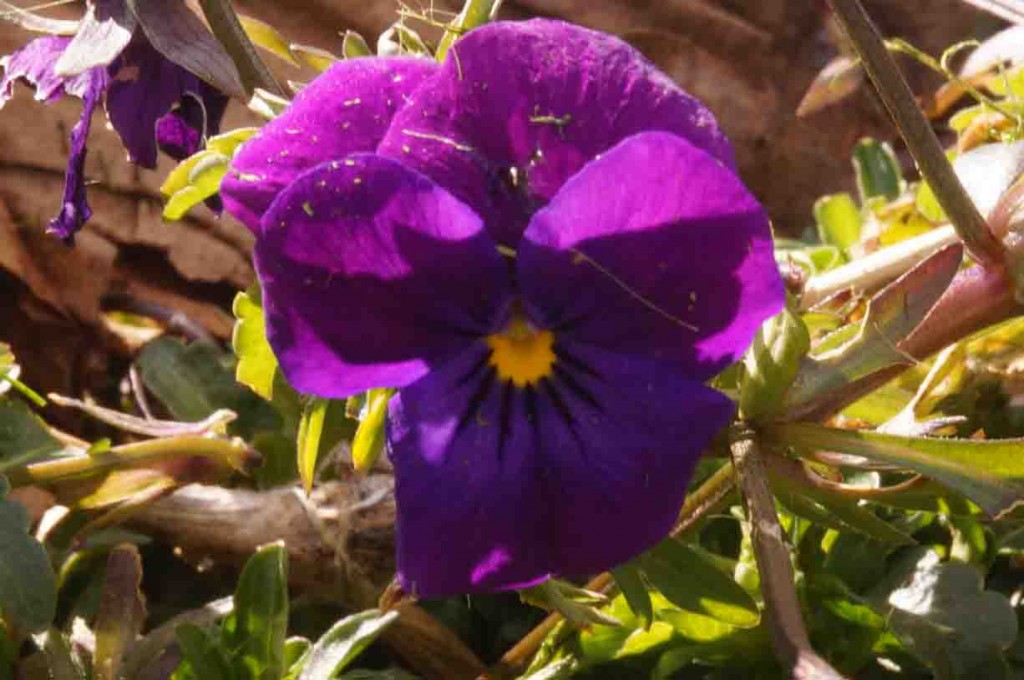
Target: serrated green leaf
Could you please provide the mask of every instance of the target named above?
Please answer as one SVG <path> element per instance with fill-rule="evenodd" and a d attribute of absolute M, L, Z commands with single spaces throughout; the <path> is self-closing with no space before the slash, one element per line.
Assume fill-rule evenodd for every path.
<path fill-rule="evenodd" d="M 829 244 L 846 251 L 859 243 L 862 224 L 860 211 L 850 194 L 846 193 L 822 196 L 814 204 L 813 211 L 819 237 L 822 243 Z"/>
<path fill-rule="evenodd" d="M 640 557 L 639 562 L 649 582 L 661 592 L 667 599 L 679 608 L 707 616 L 739 628 L 753 628 L 760 622 L 760 614 L 757 605 L 747 592 L 730 576 L 726 574 L 699 548 L 668 538 Z"/>
<path fill-rule="evenodd" d="M 23 631 L 33 632 L 45 630 L 50 624 L 56 612 L 56 579 L 47 554 L 42 545 L 29 534 L 29 517 L 21 504 L 4 499 L 9 489 L 5 480 L 0 476 L 0 614 L 7 623 Z"/>
<path fill-rule="evenodd" d="M 795 423 L 771 428 L 771 437 L 780 443 L 808 449 L 820 449 L 851 454 L 915 471 L 948 486 L 976 503 L 991 515 L 997 516 L 1007 511 L 1024 498 L 1024 458 L 1021 454 L 1024 439 L 988 440 L 924 438 L 882 434 L 876 432 L 844 430 L 809 424 Z"/>
<path fill-rule="evenodd" d="M 639 566 L 632 562 L 620 565 L 611 572 L 617 586 L 629 605 L 631 609 L 642 622 L 644 630 L 648 630 L 653 622 L 653 606 L 650 594 L 644 581 Z"/>
<path fill-rule="evenodd" d="M 338 622 L 313 645 L 305 659 L 301 663 L 302 670 L 298 677 L 299 680 L 331 680 L 336 677 L 398 617 L 398 612 L 394 611 L 382 613 L 378 610 L 372 609 L 345 618 Z"/>
<path fill-rule="evenodd" d="M 855 145 L 852 157 L 861 203 L 865 204 L 871 198 L 880 197 L 890 200 L 897 198 L 903 192 L 903 180 L 898 161 L 888 143 L 869 138 L 863 138 Z"/>
<path fill-rule="evenodd" d="M 232 306 L 232 310 L 236 320 L 232 335 L 232 348 L 238 361 L 236 369 L 236 379 L 268 401 L 273 400 L 273 389 L 278 369 L 278 362 L 267 340 L 265 322 L 262 304 L 262 292 L 258 283 L 252 285 L 247 291 L 237 293 Z"/>
<path fill-rule="evenodd" d="M 743 376 L 741 384 L 740 409 L 743 418 L 756 422 L 779 412 L 784 403 L 784 397 L 797 373 L 801 361 L 810 349 L 810 335 L 800 316 L 787 307 L 781 312 L 763 323 L 743 360 Z"/>
<path fill-rule="evenodd" d="M 294 66 L 299 66 L 298 62 L 290 51 L 288 41 L 272 26 L 255 18 L 243 15 L 239 15 L 238 17 L 246 34 L 253 43 Z"/>
<path fill-rule="evenodd" d="M 288 554 L 283 541 L 261 547 L 248 561 L 239 577 L 234 596 L 234 611 L 224 622 L 222 632 L 225 646 L 237 677 L 255 680 L 269 680 L 281 678 L 285 671 L 284 658 L 289 606 L 287 586 Z"/>

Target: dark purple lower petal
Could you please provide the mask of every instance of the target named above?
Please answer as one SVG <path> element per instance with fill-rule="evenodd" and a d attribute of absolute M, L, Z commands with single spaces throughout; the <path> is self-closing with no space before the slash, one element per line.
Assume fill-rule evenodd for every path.
<path fill-rule="evenodd" d="M 526 231 L 517 257 L 518 279 L 534 322 L 567 338 L 627 354 L 674 362 L 690 377 L 703 382 L 742 355 L 762 322 L 783 308 L 784 288 L 774 259 L 770 225 L 763 209 L 728 166 L 680 137 L 659 131 L 632 136 L 575 174 L 546 208 L 536 214 Z"/>
<path fill-rule="evenodd" d="M 186 93 L 182 96 L 178 106 L 158 120 L 156 126 L 156 138 L 159 148 L 170 157 L 180 161 L 197 152 L 203 147 L 204 138 L 218 134 L 221 120 L 226 109 L 228 98 L 201 81 L 198 93 Z"/>
<path fill-rule="evenodd" d="M 454 354 L 493 328 L 508 298 L 508 266 L 485 231 L 479 217 L 430 180 L 390 160 L 366 154 L 358 154 L 311 169 L 281 192 L 265 215 L 256 248 L 256 263 L 263 286 L 269 340 L 290 383 L 302 392 L 328 397 L 344 397 L 372 387 L 404 386 L 422 376 L 432 364 Z"/>
<path fill-rule="evenodd" d="M 341 158 L 353 153 L 375 151 L 396 110 L 405 105 L 408 94 L 437 69 L 436 63 L 428 59 L 396 58 L 361 58 L 339 61 L 300 91 L 286 111 L 263 127 L 258 135 L 249 140 L 239 149 L 221 186 L 226 210 L 253 230 L 257 231 L 262 216 L 278 193 L 303 172 L 324 162 Z"/>
<path fill-rule="evenodd" d="M 141 32 L 137 32 L 129 46 L 110 67 L 112 81 L 106 100 L 107 114 L 113 127 L 120 137 L 132 162 L 147 168 L 155 168 L 158 151 L 158 123 L 187 95 L 203 101 L 205 114 L 203 127 L 193 128 L 200 134 L 199 138 L 217 128 L 227 100 L 196 76 L 168 60 L 153 48 Z M 188 155 L 198 149 L 198 140 L 181 137 L 183 130 L 178 127 L 176 141 L 184 150 L 192 148 Z M 197 121 L 180 121 L 190 125 Z"/>
<path fill-rule="evenodd" d="M 519 22 L 495 22 L 472 31 L 453 45 L 440 71 L 411 96 L 412 102 L 397 114 L 378 152 L 399 159 L 431 177 L 481 214 L 498 241 L 515 247 L 531 213 L 555 195 L 565 181 L 584 165 L 626 137 L 647 130 L 663 130 L 682 136 L 732 167 L 732 150 L 711 113 L 697 100 L 685 93 L 630 45 L 615 37 L 559 21 L 539 19 Z"/>
<path fill-rule="evenodd" d="M 556 345 L 558 357 L 552 377 L 532 387 L 516 388 L 497 381 L 488 363 L 488 348 L 482 343 L 400 391 L 390 404 L 389 446 L 396 473 L 398 513 L 398 568 L 405 589 L 426 597 L 516 588 L 535 583 L 550 575 L 580 575 L 608 569 L 645 550 L 666 535 L 678 513 L 692 470 L 704 446 L 728 421 L 734 406 L 724 395 L 679 375 L 668 365 L 632 359 L 580 345 Z"/>

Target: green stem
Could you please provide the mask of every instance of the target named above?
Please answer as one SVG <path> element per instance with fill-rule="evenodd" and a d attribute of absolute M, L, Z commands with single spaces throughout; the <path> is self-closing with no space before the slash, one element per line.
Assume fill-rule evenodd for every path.
<path fill-rule="evenodd" d="M 113 469 L 138 466 L 160 460 L 182 456 L 195 456 L 223 460 L 233 467 L 242 469 L 251 456 L 251 451 L 241 440 L 208 437 L 184 436 L 149 440 L 116 447 L 100 454 L 72 457 L 42 462 L 5 472 L 12 486 L 44 485 L 98 475 Z"/>
<path fill-rule="evenodd" d="M 859 55 L 866 70 L 922 173 L 972 256 L 984 266 L 1001 266 L 1003 259 L 1003 249 L 957 178 L 940 144 L 877 30 L 858 0 L 829 0 L 829 4 L 840 21 Z"/>
<path fill-rule="evenodd" d="M 199 0 L 201 7 L 213 33 L 222 44 L 236 65 L 245 90 L 250 97 L 257 87 L 282 97 L 287 96 L 269 69 L 260 58 L 237 16 L 229 0 Z"/>
<path fill-rule="evenodd" d="M 494 19 L 504 0 L 466 0 L 464 7 L 456 18 L 452 21 L 439 43 L 436 52 L 437 61 L 443 61 L 452 44 L 463 34 Z"/>

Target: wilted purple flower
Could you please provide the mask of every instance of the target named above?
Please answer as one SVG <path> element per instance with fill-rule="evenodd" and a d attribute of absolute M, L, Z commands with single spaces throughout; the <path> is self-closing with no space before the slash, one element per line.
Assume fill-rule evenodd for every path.
<path fill-rule="evenodd" d="M 427 596 L 522 587 L 556 574 L 587 574 L 625 561 L 665 536 L 675 518 L 699 453 L 734 413 L 730 399 L 702 384 L 742 354 L 760 323 L 781 308 L 784 299 L 765 212 L 734 174 L 730 149 L 709 112 L 654 69 L 639 53 L 615 38 L 550 20 L 486 25 L 457 42 L 440 69 L 409 60 L 367 59 L 342 62 L 306 88 L 290 109 L 242 148 L 224 185 L 226 207 L 257 231 L 256 260 L 264 290 L 269 339 L 290 382 L 301 391 L 328 397 L 345 397 L 372 387 L 401 387 L 390 403 L 387 438 L 396 473 L 398 570 L 406 589 Z"/>
<path fill-rule="evenodd" d="M 217 134 L 228 98 L 186 70 L 170 62 L 154 49 L 141 31 L 136 31 L 124 47 L 99 59 L 99 64 L 61 76 L 55 68 L 75 39 L 61 36 L 46 36 L 35 39 L 19 50 L 0 60 L 4 70 L 0 83 L 0 107 L 13 96 L 14 83 L 22 78 L 35 88 L 36 99 L 50 103 L 67 94 L 83 99 L 82 116 L 70 133 L 70 149 L 61 209 L 57 217 L 50 221 L 49 231 L 69 241 L 91 215 L 85 192 L 84 165 L 87 151 L 86 144 L 94 111 L 104 101 L 108 119 L 128 151 L 129 160 L 146 168 L 155 168 L 159 148 L 179 160 L 197 151 L 206 135 Z"/>

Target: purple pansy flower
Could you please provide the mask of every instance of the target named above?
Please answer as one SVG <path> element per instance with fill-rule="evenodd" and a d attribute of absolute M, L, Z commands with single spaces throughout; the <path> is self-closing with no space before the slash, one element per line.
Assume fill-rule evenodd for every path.
<path fill-rule="evenodd" d="M 291 107 L 242 148 L 222 189 L 227 209 L 253 227 L 270 342 L 288 379 L 301 392 L 340 398 L 374 387 L 400 387 L 390 404 L 387 437 L 396 476 L 398 572 L 405 589 L 427 597 L 528 586 L 555 574 L 584 574 L 620 564 L 663 538 L 674 521 L 699 453 L 734 413 L 730 399 L 703 384 L 744 352 L 761 322 L 781 309 L 784 296 L 764 210 L 735 175 L 730 149 L 710 113 L 620 40 L 558 22 L 538 20 L 486 25 L 457 42 L 441 68 L 403 59 L 362 59 L 339 63 L 304 90 Z"/>
<path fill-rule="evenodd" d="M 110 124 L 120 137 L 132 162 L 147 168 L 156 167 L 158 148 L 179 160 L 199 150 L 204 136 L 216 134 L 229 98 L 193 74 L 169 61 L 153 48 L 142 31 L 127 30 L 123 45 L 94 54 L 87 67 L 67 70 L 59 67 L 73 43 L 81 49 L 82 37 L 45 36 L 35 39 L 19 50 L 0 60 L 4 72 L 0 82 L 0 107 L 13 96 L 14 83 L 22 78 L 35 88 L 37 100 L 53 102 L 67 94 L 83 100 L 82 116 L 70 133 L 70 148 L 61 211 L 50 223 L 49 231 L 69 242 L 91 215 L 85 189 L 84 165 L 87 151 L 86 144 L 94 110 L 104 101 Z M 98 2 L 90 5 L 90 12 L 98 7 L 119 6 L 120 2 Z"/>

